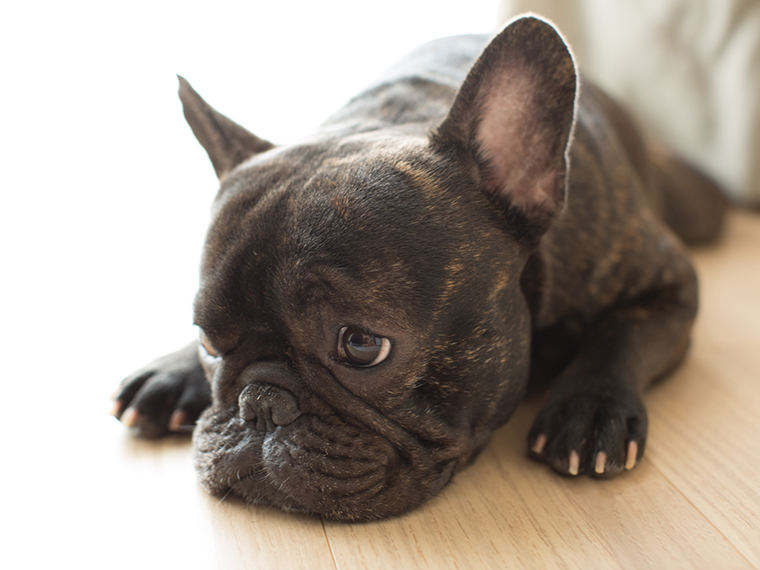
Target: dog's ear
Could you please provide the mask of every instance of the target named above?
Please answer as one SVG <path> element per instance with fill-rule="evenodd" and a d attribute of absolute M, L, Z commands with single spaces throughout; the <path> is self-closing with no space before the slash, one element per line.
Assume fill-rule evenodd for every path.
<path fill-rule="evenodd" d="M 528 16 L 515 20 L 493 39 L 473 66 L 458 93 L 448 116 L 433 134 L 432 143 L 442 151 L 456 154 L 471 171 L 482 190 L 507 210 L 518 231 L 533 241 L 545 232 L 556 214 L 564 204 L 567 174 L 567 151 L 573 131 L 577 77 L 574 61 L 564 41 L 552 25 L 538 18 Z"/>
<path fill-rule="evenodd" d="M 208 105 L 183 77 L 179 76 L 179 96 L 183 106 L 184 115 L 197 139 L 207 152 L 219 179 L 223 179 L 232 169 L 255 154 L 269 150 L 275 146 L 271 143 L 257 137 Z"/>

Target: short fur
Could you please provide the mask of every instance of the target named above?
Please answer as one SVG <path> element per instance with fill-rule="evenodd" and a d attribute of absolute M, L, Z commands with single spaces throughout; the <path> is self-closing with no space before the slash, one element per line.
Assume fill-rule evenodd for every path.
<path fill-rule="evenodd" d="M 431 498 L 483 449 L 494 430 L 506 422 L 531 386 L 551 380 L 552 386 L 527 440 L 533 455 L 561 473 L 573 472 L 570 455 L 579 457 L 577 472 L 611 476 L 623 471 L 631 441 L 639 460 L 646 444 L 647 418 L 641 395 L 646 386 L 672 369 L 683 359 L 697 307 L 697 279 L 684 247 L 663 220 L 690 241 L 712 240 L 720 229 L 723 203 L 713 183 L 681 161 L 644 143 L 623 110 L 589 83 L 579 84 L 572 56 L 557 31 L 544 20 L 528 16 L 514 21 L 492 40 L 482 36 L 451 37 L 423 46 L 331 118 L 311 137 L 293 146 L 274 147 L 210 108 L 183 78 L 179 91 L 188 122 L 208 153 L 221 182 L 204 250 L 194 316 L 204 339 L 124 380 L 116 415 L 131 407 L 130 420 L 144 435 L 164 434 L 176 409 L 190 425 L 201 415 L 194 433 L 196 464 L 202 484 L 212 493 L 232 492 L 251 501 L 353 522 L 401 514 Z M 346 361 L 337 345 L 345 327 L 355 327 L 391 342 L 389 357 L 375 366 L 361 368 Z M 607 454 L 603 472 L 598 474 L 598 453 Z"/>

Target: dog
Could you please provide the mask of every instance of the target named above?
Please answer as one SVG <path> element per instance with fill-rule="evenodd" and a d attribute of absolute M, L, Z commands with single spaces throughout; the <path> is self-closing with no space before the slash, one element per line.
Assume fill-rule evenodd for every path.
<path fill-rule="evenodd" d="M 562 474 L 611 477 L 635 466 L 644 452 L 648 426 L 642 391 L 675 368 L 685 355 L 697 307 L 698 281 L 683 242 L 708 242 L 718 235 L 726 205 L 712 180 L 658 146 L 643 139 L 626 113 L 591 83 L 580 80 L 569 48 L 550 22 L 527 15 L 514 20 L 492 39 L 472 35 L 437 40 L 418 49 L 330 118 L 314 135 L 292 146 L 278 146 L 257 137 L 213 109 L 181 77 L 179 92 L 188 124 L 208 154 L 221 183 L 202 255 L 200 286 L 193 309 L 201 339 L 127 377 L 116 394 L 113 414 L 142 435 L 156 436 L 193 426 L 195 463 L 201 483 L 211 494 L 234 494 L 250 502 L 347 521 L 365 521 L 403 514 L 433 497 L 486 446 L 492 433 L 507 421 L 531 387 L 548 386 L 544 404 L 528 435 L 528 454 Z"/>

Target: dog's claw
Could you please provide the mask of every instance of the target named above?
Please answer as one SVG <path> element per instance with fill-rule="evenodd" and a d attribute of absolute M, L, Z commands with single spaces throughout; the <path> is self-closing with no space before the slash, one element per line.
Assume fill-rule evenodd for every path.
<path fill-rule="evenodd" d="M 604 473 L 607 459 L 607 455 L 605 451 L 600 451 L 597 456 L 596 460 L 595 469 L 595 473 L 600 474 L 600 475 Z"/>
<path fill-rule="evenodd" d="M 579 471 L 580 462 L 580 458 L 578 453 L 574 450 L 570 452 L 568 462 L 569 464 L 568 469 L 568 473 L 573 476 L 577 476 Z"/>
<path fill-rule="evenodd" d="M 606 478 L 613 477 L 635 466 L 645 445 L 647 425 L 646 411 L 638 394 L 628 392 L 600 394 L 581 392 L 550 400 L 538 414 L 529 435 L 530 456 L 546 463 L 559 473 L 574 475 L 586 474 Z"/>
<path fill-rule="evenodd" d="M 534 443 L 532 450 L 535 454 L 540 455 L 543 451 L 547 442 L 547 438 L 545 434 L 539 434 Z"/>
<path fill-rule="evenodd" d="M 120 421 L 126 426 L 130 428 L 134 427 L 136 425 L 139 415 L 139 413 L 137 409 L 131 407 L 127 408 L 121 416 Z"/>
<path fill-rule="evenodd" d="M 158 359 L 125 379 L 116 394 L 112 412 L 127 427 L 134 428 L 135 433 L 144 437 L 160 437 L 172 432 L 187 432 L 194 425 L 197 419 L 210 402 L 210 387 L 198 358 L 198 343 L 192 343 L 179 351 Z"/>
<path fill-rule="evenodd" d="M 626 461 L 625 466 L 625 470 L 630 470 L 634 468 L 637 462 L 638 448 L 638 443 L 632 439 L 628 444 Z"/>
<path fill-rule="evenodd" d="M 169 423 L 169 430 L 174 432 L 178 431 L 182 431 L 182 427 L 186 424 L 186 413 L 182 410 L 175 410 L 172 414 Z"/>

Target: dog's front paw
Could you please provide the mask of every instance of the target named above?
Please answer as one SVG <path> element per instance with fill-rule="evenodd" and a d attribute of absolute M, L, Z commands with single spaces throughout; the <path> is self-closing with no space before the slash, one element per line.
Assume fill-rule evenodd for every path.
<path fill-rule="evenodd" d="M 579 392 L 559 398 L 551 398 L 537 416 L 528 436 L 528 443 L 531 457 L 547 463 L 560 474 L 571 475 L 588 474 L 599 477 L 612 477 L 624 470 L 632 469 L 643 455 L 648 425 L 646 410 L 639 394 L 631 393 L 600 393 Z"/>
<path fill-rule="evenodd" d="M 112 414 L 127 426 L 135 429 L 139 435 L 146 437 L 159 437 L 171 431 L 190 431 L 203 410 L 210 404 L 211 398 L 210 386 L 198 359 L 197 343 L 193 343 L 183 349 L 158 359 L 125 379 L 115 394 Z"/>

